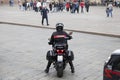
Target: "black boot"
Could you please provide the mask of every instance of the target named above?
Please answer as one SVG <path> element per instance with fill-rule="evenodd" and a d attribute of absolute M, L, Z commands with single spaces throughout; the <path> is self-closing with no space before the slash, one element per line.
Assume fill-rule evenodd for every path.
<path fill-rule="evenodd" d="M 49 68 L 46 68 L 45 71 L 45 73 L 48 73 L 49 72 Z"/>
<path fill-rule="evenodd" d="M 71 69 L 71 73 L 74 73 L 75 71 L 73 66 Z"/>
<path fill-rule="evenodd" d="M 69 61 L 69 62 L 71 69 L 71 73 L 74 73 L 75 71 L 72 61 Z"/>
<path fill-rule="evenodd" d="M 49 71 L 50 65 L 51 67 L 51 62 L 49 60 L 46 68 L 45 71 L 47 74 Z"/>

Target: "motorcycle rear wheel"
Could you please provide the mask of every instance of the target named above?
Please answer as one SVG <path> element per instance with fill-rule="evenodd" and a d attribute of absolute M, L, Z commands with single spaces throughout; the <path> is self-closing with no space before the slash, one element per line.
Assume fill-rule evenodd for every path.
<path fill-rule="evenodd" d="M 59 65 L 57 65 L 57 75 L 58 77 L 62 77 L 63 75 L 63 63 L 59 63 Z"/>
<path fill-rule="evenodd" d="M 57 73 L 58 78 L 59 77 L 62 77 L 63 75 L 63 68 L 61 67 L 62 68 L 58 68 Z"/>

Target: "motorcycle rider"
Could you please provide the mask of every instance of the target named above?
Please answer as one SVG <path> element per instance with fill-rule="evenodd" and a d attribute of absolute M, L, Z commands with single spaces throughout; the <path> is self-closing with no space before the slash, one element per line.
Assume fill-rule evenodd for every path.
<path fill-rule="evenodd" d="M 57 23 L 56 26 L 56 32 L 53 32 L 52 36 L 51 34 L 51 38 L 49 44 L 50 45 L 52 45 L 54 47 L 55 44 L 58 43 L 65 43 L 66 45 L 66 53 L 68 50 L 68 45 L 67 40 L 63 39 L 63 37 L 67 37 L 69 40 L 72 39 L 72 36 L 71 36 L 64 31 L 63 32 L 63 27 L 64 27 L 63 23 Z M 48 63 L 46 68 L 45 71 L 47 74 L 49 72 L 49 68 L 51 65 L 52 61 L 50 60 L 48 60 Z M 74 73 L 74 68 L 72 60 L 71 61 L 70 59 L 69 64 L 71 68 L 71 72 Z M 71 34 L 71 33 L 70 32 L 70 34 Z"/>

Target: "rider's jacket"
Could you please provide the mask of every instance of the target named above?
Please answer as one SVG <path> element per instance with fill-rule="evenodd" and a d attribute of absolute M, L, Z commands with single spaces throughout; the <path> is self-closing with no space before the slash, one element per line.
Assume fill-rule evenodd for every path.
<path fill-rule="evenodd" d="M 55 31 L 57 32 L 53 32 L 53 35 L 52 33 L 51 38 L 49 44 L 53 45 L 57 43 L 66 43 L 67 45 L 67 41 L 69 38 L 69 41 L 72 37 L 69 35 L 64 31 Z M 67 38 L 67 39 L 66 40 L 66 38 Z"/>

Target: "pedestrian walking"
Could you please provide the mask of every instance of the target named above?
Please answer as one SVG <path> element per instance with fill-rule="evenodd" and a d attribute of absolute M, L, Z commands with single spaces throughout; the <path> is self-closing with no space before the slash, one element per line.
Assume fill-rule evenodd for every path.
<path fill-rule="evenodd" d="M 109 3 L 106 9 L 106 11 L 107 17 L 111 16 L 112 18 L 113 15 L 112 11 L 113 13 L 113 7 L 112 3 Z"/>
<path fill-rule="evenodd" d="M 12 6 L 14 5 L 14 0 L 9 0 L 9 5 Z"/>
<path fill-rule="evenodd" d="M 75 14 L 76 10 L 78 14 L 79 12 L 79 2 L 75 1 L 77 2 L 74 2 L 75 7 L 74 12 Z"/>
<path fill-rule="evenodd" d="M 53 12 L 57 12 L 57 2 L 54 2 L 53 5 Z"/>
<path fill-rule="evenodd" d="M 75 13 L 75 3 L 72 3 L 72 7 L 70 8 L 72 8 L 71 13 Z"/>
<path fill-rule="evenodd" d="M 85 5 L 84 1 L 83 0 L 80 2 L 81 12 L 82 14 L 84 12 L 83 9 Z"/>
<path fill-rule="evenodd" d="M 68 1 L 65 6 L 66 6 L 66 11 L 68 12 L 70 8 L 70 3 Z"/>
<path fill-rule="evenodd" d="M 89 12 L 89 8 L 90 4 L 88 0 L 87 2 L 85 2 L 86 13 L 87 12 Z"/>
<path fill-rule="evenodd" d="M 30 7 L 32 11 L 33 9 L 33 0 L 30 1 Z"/>
<path fill-rule="evenodd" d="M 70 2 L 70 12 L 72 13 L 73 4 L 74 3 Z"/>
<path fill-rule="evenodd" d="M 106 10 L 106 14 L 108 18 L 109 16 L 109 8 L 107 6 Z"/>
<path fill-rule="evenodd" d="M 46 19 L 47 26 L 49 26 L 48 21 L 48 15 L 49 11 L 46 6 L 42 8 L 44 9 L 41 10 L 42 20 L 42 25 L 44 25 L 44 19 Z"/>
<path fill-rule="evenodd" d="M 26 3 L 27 7 L 27 11 L 29 9 L 30 11 L 30 2 L 28 2 Z"/>
<path fill-rule="evenodd" d="M 22 4 L 23 8 L 23 11 L 26 11 L 27 9 L 27 2 L 25 0 Z"/>
<path fill-rule="evenodd" d="M 58 11 L 63 11 L 63 7 L 64 7 L 63 3 L 59 3 L 58 5 L 59 9 Z"/>
<path fill-rule="evenodd" d="M 37 1 L 33 1 L 33 10 L 36 12 L 38 12 L 37 5 Z"/>
<path fill-rule="evenodd" d="M 42 6 L 40 1 L 38 1 L 36 5 L 38 11 L 36 12 L 40 12 L 41 10 L 41 8 Z"/>
<path fill-rule="evenodd" d="M 50 11 L 52 11 L 52 3 L 50 3 L 49 6 Z"/>

